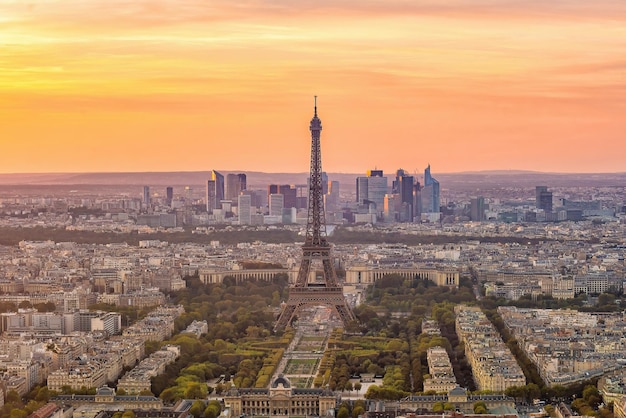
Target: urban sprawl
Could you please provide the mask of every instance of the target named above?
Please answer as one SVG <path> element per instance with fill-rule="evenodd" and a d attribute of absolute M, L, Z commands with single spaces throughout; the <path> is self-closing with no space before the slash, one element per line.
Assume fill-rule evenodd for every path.
<path fill-rule="evenodd" d="M 227 315 L 241 322 L 242 310 L 228 311 L 229 289 L 244 289 L 252 283 L 281 284 L 286 293 L 275 292 L 272 302 L 250 306 L 251 312 L 263 311 L 276 319 L 290 286 L 297 281 L 309 216 L 308 185 L 274 184 L 249 188 L 247 174 L 210 172 L 204 186 L 120 186 L 118 191 L 66 187 L 42 196 L 23 188 L 4 186 L 0 202 L 0 227 L 4 240 L 0 250 L 0 399 L 7 416 L 66 417 L 155 416 L 169 417 L 320 416 L 388 417 L 422 415 L 568 416 L 589 413 L 562 389 L 585 384 L 585 402 L 592 403 L 591 385 L 600 398 L 593 408 L 597 416 L 626 417 L 626 317 L 624 309 L 626 229 L 626 187 L 505 186 L 483 191 L 452 190 L 435 180 L 428 166 L 420 178 L 402 169 L 387 177 L 382 170 L 371 170 L 347 186 L 323 174 L 324 225 L 344 295 L 361 324 L 341 324 L 324 305 L 302 314 L 294 327 L 277 333 L 253 321 L 237 333 L 246 336 L 246 349 L 215 322 Z M 473 300 L 452 304 L 447 314 L 438 316 L 439 300 L 401 301 L 402 288 L 423 291 L 430 286 L 446 296 L 467 288 Z M 457 339 L 453 346 L 435 342 L 423 352 L 421 377 L 401 370 L 402 358 L 414 352 L 413 341 L 451 341 L 446 335 L 446 320 Z M 203 314 L 177 299 L 181 292 L 206 291 L 206 302 L 218 287 L 224 300 L 203 309 L 220 312 Z M 419 316 L 418 338 L 377 327 L 381 324 L 409 323 Z M 167 370 L 176 370 L 175 385 L 188 388 L 183 392 L 156 386 Z M 191 363 L 194 347 L 209 343 L 207 335 L 216 335 L 201 365 Z M 528 392 L 532 382 L 519 355 L 528 360 L 539 376 L 540 390 Z M 341 365 L 345 348 L 361 351 L 361 365 Z M 471 384 L 459 379 L 459 363 L 471 369 Z M 335 377 L 341 367 L 357 369 L 342 381 Z M 188 368 L 196 367 L 195 378 L 186 381 Z M 359 346 L 365 337 L 372 337 L 372 346 Z M 434 311 L 417 312 L 420 302 Z M 412 378 L 400 386 L 398 374 Z M 256 375 L 243 376 L 247 368 L 256 370 Z M 388 351 L 387 361 L 375 363 Z"/>

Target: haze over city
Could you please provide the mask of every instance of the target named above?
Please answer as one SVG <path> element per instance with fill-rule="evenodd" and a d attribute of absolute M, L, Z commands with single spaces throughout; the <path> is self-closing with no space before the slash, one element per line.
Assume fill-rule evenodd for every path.
<path fill-rule="evenodd" d="M 65 0 L 39 2 L 8 1 L 0 4 L 1 39 L 0 62 L 0 114 L 3 150 L 0 160 L 0 173 L 59 172 L 245 170 L 273 172 L 302 172 L 308 170 L 310 146 L 307 123 L 313 112 L 313 96 L 318 94 L 325 171 L 357 173 L 376 167 L 390 172 L 399 167 L 420 172 L 430 163 L 439 173 L 499 169 L 563 172 L 626 172 L 624 60 L 626 53 L 626 2 L 604 0 L 547 2 L 481 1 L 331 1 L 231 1 Z"/>

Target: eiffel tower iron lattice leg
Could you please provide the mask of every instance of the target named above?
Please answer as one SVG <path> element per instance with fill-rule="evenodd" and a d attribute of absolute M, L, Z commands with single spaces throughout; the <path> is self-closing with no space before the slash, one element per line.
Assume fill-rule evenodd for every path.
<path fill-rule="evenodd" d="M 276 331 L 290 325 L 302 309 L 312 306 L 329 306 L 344 324 L 356 320 L 354 313 L 344 297 L 342 288 L 338 283 L 335 270 L 332 263 L 331 250 L 330 245 L 327 240 L 322 188 L 321 149 L 320 143 L 321 121 L 317 115 L 317 107 L 315 102 L 314 116 L 310 124 L 310 129 L 312 138 L 308 214 L 306 237 L 303 247 L 303 255 L 296 283 L 290 286 L 289 296 L 274 327 Z M 321 261 L 323 280 L 310 282 L 312 263 Z"/>

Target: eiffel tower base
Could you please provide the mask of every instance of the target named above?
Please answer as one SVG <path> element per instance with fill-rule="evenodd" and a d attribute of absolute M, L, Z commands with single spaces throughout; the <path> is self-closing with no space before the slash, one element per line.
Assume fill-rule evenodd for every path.
<path fill-rule="evenodd" d="M 275 325 L 274 330 L 279 330 L 291 325 L 294 318 L 303 310 L 308 307 L 317 306 L 329 306 L 344 324 L 356 320 L 355 316 L 345 300 L 341 286 L 327 287 L 329 286 L 308 286 L 306 287 L 294 287 L 290 288 L 289 297 Z"/>

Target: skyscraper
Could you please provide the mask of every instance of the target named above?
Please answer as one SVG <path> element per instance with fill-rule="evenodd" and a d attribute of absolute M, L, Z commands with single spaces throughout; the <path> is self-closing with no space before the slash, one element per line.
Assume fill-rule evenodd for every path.
<path fill-rule="evenodd" d="M 281 194 L 269 194 L 269 216 L 282 216 L 282 211 L 284 207 L 284 196 Z"/>
<path fill-rule="evenodd" d="M 357 177 L 356 184 L 357 202 L 362 205 L 373 205 L 376 213 L 379 219 L 382 218 L 384 210 L 384 202 L 388 187 L 387 179 L 383 174 L 383 170 L 369 170 L 366 177 Z"/>
<path fill-rule="evenodd" d="M 412 222 L 415 214 L 414 190 L 415 186 L 415 178 L 402 169 L 397 169 L 396 178 L 392 184 L 392 193 L 399 195 L 401 208 L 399 215 L 398 221 L 405 222 Z"/>
<path fill-rule="evenodd" d="M 246 174 L 241 173 L 239 174 L 228 174 L 226 177 L 226 200 L 232 200 L 234 204 L 237 204 L 237 198 L 242 191 L 246 190 L 246 185 L 247 181 Z"/>
<path fill-rule="evenodd" d="M 428 165 L 424 172 L 424 186 L 421 191 L 422 203 L 422 212 L 427 213 L 440 213 L 440 185 L 438 181 L 431 176 L 430 169 L 430 165 Z"/>
<path fill-rule="evenodd" d="M 547 186 L 536 186 L 536 205 L 537 209 L 542 209 L 546 212 L 552 212 L 553 204 L 553 196 L 552 192 L 548 190 Z"/>
<path fill-rule="evenodd" d="M 170 186 L 166 188 L 166 204 L 167 206 L 171 206 L 172 205 L 173 197 L 173 187 Z"/>
<path fill-rule="evenodd" d="M 215 208 L 218 201 L 216 198 L 216 180 L 208 180 L 206 190 L 206 211 L 211 214 Z"/>
<path fill-rule="evenodd" d="M 218 172 L 212 169 L 211 175 L 211 179 L 207 180 L 206 198 L 207 212 L 212 213 L 214 209 L 218 209 L 221 208 L 221 201 L 224 200 L 224 176 Z"/>
<path fill-rule="evenodd" d="M 360 205 L 369 200 L 368 195 L 368 177 L 362 176 L 356 178 L 356 202 Z"/>
<path fill-rule="evenodd" d="M 147 208 L 149 207 L 151 202 L 150 195 L 150 187 L 148 186 L 144 186 L 143 189 L 143 202 L 142 202 L 145 208 Z"/>
<path fill-rule="evenodd" d="M 251 195 L 238 195 L 237 201 L 238 199 L 238 217 L 240 225 L 247 225 L 251 223 L 251 215 L 252 211 L 251 204 Z"/>
<path fill-rule="evenodd" d="M 280 185 L 272 184 L 268 186 L 268 201 L 270 195 L 275 194 L 282 194 L 284 197 L 284 208 L 288 208 L 297 207 L 297 190 L 295 186 L 287 185 Z"/>
<path fill-rule="evenodd" d="M 422 201 L 421 192 L 422 188 L 420 183 L 416 179 L 414 186 L 414 201 L 413 214 L 414 220 L 417 219 L 419 223 L 419 220 L 423 211 L 422 208 Z"/>
<path fill-rule="evenodd" d="M 471 199 L 470 212 L 470 219 L 473 221 L 481 221 L 485 220 L 485 208 L 484 197 L 480 196 L 479 197 Z"/>
<path fill-rule="evenodd" d="M 325 201 L 324 200 L 325 205 L 325 209 L 327 213 L 332 212 L 337 210 L 340 198 L 339 190 L 340 186 L 339 181 L 334 181 L 328 180 L 328 193 L 324 195 Z"/>
<path fill-rule="evenodd" d="M 264 207 L 268 204 L 267 199 L 267 194 L 262 190 L 253 190 L 247 189 L 242 191 L 240 195 L 245 195 L 250 196 L 251 202 L 251 207 L 254 208 Z"/>
<path fill-rule="evenodd" d="M 403 169 L 398 169 L 396 172 L 396 176 L 395 180 L 392 181 L 392 194 L 400 194 L 399 185 L 399 178 L 409 174 Z"/>

